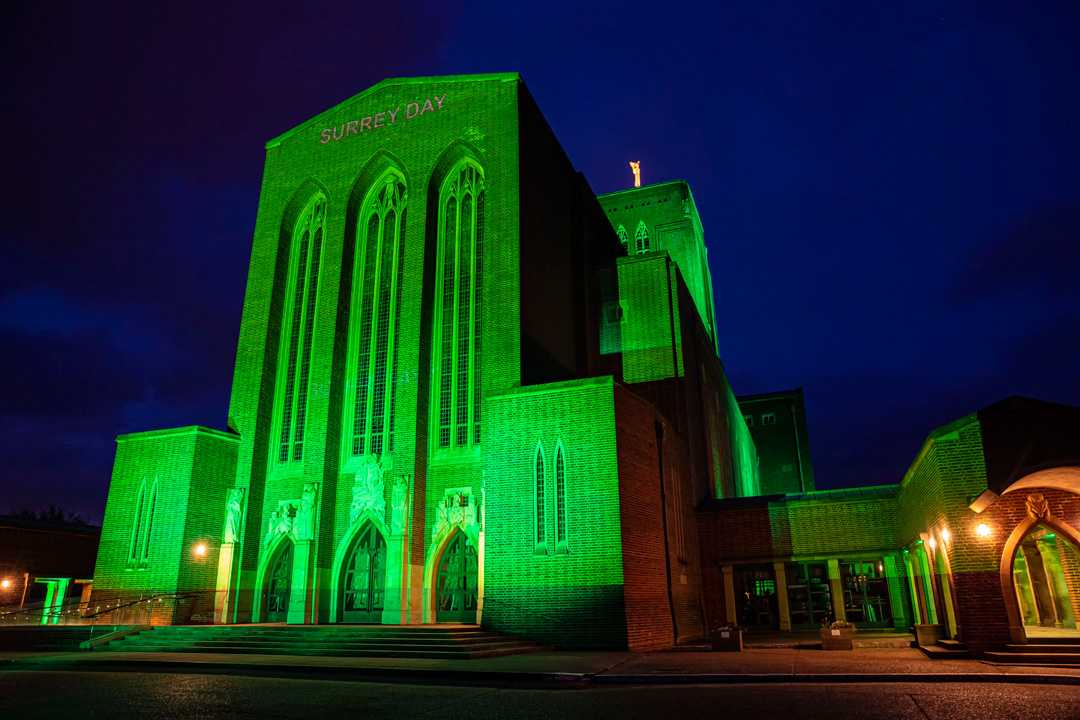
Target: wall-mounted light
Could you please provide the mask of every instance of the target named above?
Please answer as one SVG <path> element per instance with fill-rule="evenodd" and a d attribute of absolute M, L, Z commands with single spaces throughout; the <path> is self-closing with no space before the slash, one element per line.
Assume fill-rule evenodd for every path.
<path fill-rule="evenodd" d="M 5 579 L 0 580 L 0 589 L 7 590 L 13 585 L 12 580 L 8 578 L 3 578 Z"/>
<path fill-rule="evenodd" d="M 937 543 L 935 538 L 931 535 L 928 539 L 927 544 L 931 551 L 936 550 Z"/>
<path fill-rule="evenodd" d="M 200 542 L 194 545 L 192 549 L 193 555 L 197 558 L 203 558 L 207 555 L 208 549 L 206 543 Z"/>
<path fill-rule="evenodd" d="M 951 539 L 951 531 L 947 528 L 943 528 L 940 533 L 943 541 L 946 543 L 949 543 Z"/>
<path fill-rule="evenodd" d="M 993 533 L 992 528 L 986 523 L 978 523 L 975 529 L 976 535 L 981 538 L 989 538 Z"/>

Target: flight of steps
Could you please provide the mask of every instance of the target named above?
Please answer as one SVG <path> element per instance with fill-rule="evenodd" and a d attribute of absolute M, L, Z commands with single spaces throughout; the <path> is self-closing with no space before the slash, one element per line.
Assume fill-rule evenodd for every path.
<path fill-rule="evenodd" d="M 361 657 L 460 659 L 498 656 L 535 651 L 542 648 L 532 642 L 484 630 L 474 625 L 420 625 L 404 626 L 382 625 L 316 625 L 300 626 L 278 625 L 231 625 L 227 626 L 160 626 L 113 641 L 100 648 L 109 651 L 227 653 Z"/>
<path fill-rule="evenodd" d="M 965 644 L 957 640 L 949 639 L 942 639 L 937 641 L 934 645 L 920 645 L 919 649 L 931 659 L 962 659 L 971 657 L 970 653 Z"/>
<path fill-rule="evenodd" d="M 1006 644 L 1003 650 L 986 652 L 983 657 L 987 661 L 1006 664 L 1052 665 L 1080 666 L 1080 638 L 1030 638 L 1026 644 Z"/>

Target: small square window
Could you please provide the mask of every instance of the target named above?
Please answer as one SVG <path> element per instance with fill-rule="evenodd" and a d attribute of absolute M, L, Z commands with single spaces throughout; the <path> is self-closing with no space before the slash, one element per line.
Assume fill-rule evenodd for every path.
<path fill-rule="evenodd" d="M 744 415 L 744 420 L 748 428 L 749 427 L 754 427 L 754 422 L 753 415 Z"/>
<path fill-rule="evenodd" d="M 761 418 L 761 422 L 762 426 L 770 426 L 776 424 L 776 418 L 775 413 L 764 413 Z"/>

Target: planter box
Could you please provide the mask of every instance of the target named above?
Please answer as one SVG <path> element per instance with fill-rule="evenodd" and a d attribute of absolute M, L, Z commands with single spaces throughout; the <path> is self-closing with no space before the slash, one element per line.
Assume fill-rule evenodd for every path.
<path fill-rule="evenodd" d="M 855 632 L 855 627 L 841 628 L 826 628 L 820 628 L 819 632 L 823 650 L 854 650 L 853 640 Z"/>
<path fill-rule="evenodd" d="M 920 646 L 933 646 L 940 640 L 944 639 L 945 635 L 944 625 L 938 624 L 918 624 L 914 626 L 917 644 Z"/>
<path fill-rule="evenodd" d="M 737 652 L 742 651 L 743 647 L 742 629 L 720 629 L 712 632 L 710 637 L 713 651 L 732 651 Z"/>

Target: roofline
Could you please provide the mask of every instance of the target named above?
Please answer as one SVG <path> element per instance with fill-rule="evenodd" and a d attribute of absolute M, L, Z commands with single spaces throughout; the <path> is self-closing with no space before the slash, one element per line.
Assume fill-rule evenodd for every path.
<path fill-rule="evenodd" d="M 134 440 L 147 440 L 173 436 L 196 435 L 203 435 L 235 443 L 239 442 L 239 434 L 199 425 L 191 425 L 179 427 L 136 432 L 118 435 L 116 439 L 117 443 L 126 442 Z"/>
<path fill-rule="evenodd" d="M 522 80 L 519 72 L 505 72 L 503 73 L 473 74 L 387 78 L 317 114 L 307 120 L 272 138 L 265 143 L 265 149 L 268 150 L 279 145 L 284 141 L 313 125 L 323 117 L 336 111 L 348 104 L 372 94 L 386 87 L 425 84 L 437 81 L 451 82 L 500 80 L 505 82 Z"/>
<path fill-rule="evenodd" d="M 681 185 L 686 187 L 692 198 L 689 182 L 683 179 L 673 179 L 649 184 L 636 187 L 632 187 L 596 195 L 598 200 L 627 193 L 641 192 L 649 190 L 661 189 L 666 186 L 675 185 Z"/>
<path fill-rule="evenodd" d="M 790 389 L 743 395 L 737 395 L 736 399 L 739 403 L 773 399 L 795 395 L 801 398 L 805 395 L 802 386 Z"/>
<path fill-rule="evenodd" d="M 970 425 L 979 423 L 977 411 L 939 426 L 930 431 L 913 460 L 905 471 L 900 482 L 901 487 L 907 483 L 915 469 L 923 460 L 935 442 L 945 439 L 949 436 Z"/>

